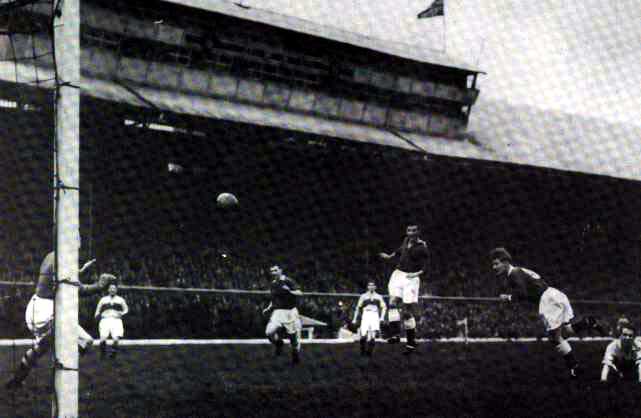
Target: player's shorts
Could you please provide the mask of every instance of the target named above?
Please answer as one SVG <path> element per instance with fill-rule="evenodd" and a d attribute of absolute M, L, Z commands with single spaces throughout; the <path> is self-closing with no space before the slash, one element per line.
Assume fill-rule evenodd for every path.
<path fill-rule="evenodd" d="M 52 299 L 42 298 L 36 295 L 34 295 L 29 302 L 25 312 L 25 319 L 27 327 L 32 333 L 37 341 L 38 341 L 50 334 L 53 326 L 54 302 Z"/>
<path fill-rule="evenodd" d="M 38 344 L 45 338 L 51 335 L 53 326 L 54 302 L 52 299 L 42 298 L 34 294 L 27 307 L 25 313 L 25 319 L 27 327 L 32 333 L 35 339 L 35 343 Z M 78 343 L 81 347 L 85 347 L 94 339 L 78 324 Z"/>
<path fill-rule="evenodd" d="M 420 287 L 420 278 L 418 277 L 407 279 L 407 273 L 400 270 L 394 270 L 390 278 L 388 285 L 388 293 L 390 297 L 394 297 L 402 299 L 403 303 L 407 304 L 418 303 L 418 299 Z"/>
<path fill-rule="evenodd" d="M 574 317 L 573 310 L 567 297 L 564 293 L 555 288 L 549 287 L 541 296 L 539 304 L 539 314 L 544 324 L 546 331 L 551 331 L 559 328 L 565 324 L 569 323 Z"/>
<path fill-rule="evenodd" d="M 366 335 L 370 331 L 380 331 L 380 318 L 378 312 L 374 311 L 364 311 L 361 319 L 360 330 L 361 335 Z"/>
<path fill-rule="evenodd" d="M 293 334 L 301 331 L 302 326 L 297 307 L 292 309 L 275 309 L 272 313 L 266 328 L 266 334 L 271 335 L 279 329 L 284 328 L 288 334 Z"/>
<path fill-rule="evenodd" d="M 99 331 L 101 339 L 106 339 L 110 336 L 113 338 L 122 338 L 124 335 L 124 330 L 123 323 L 122 319 L 113 317 L 107 317 L 101 319 L 99 323 Z"/>

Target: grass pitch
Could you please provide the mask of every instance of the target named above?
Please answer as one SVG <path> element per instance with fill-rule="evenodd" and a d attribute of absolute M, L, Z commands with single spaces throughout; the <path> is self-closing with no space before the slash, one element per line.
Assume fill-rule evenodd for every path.
<path fill-rule="evenodd" d="M 579 381 L 569 380 L 561 358 L 544 342 L 524 343 L 509 342 L 462 345 L 457 343 L 422 344 L 416 356 L 402 356 L 402 345 L 378 344 L 373 358 L 360 358 L 357 344 L 323 345 L 304 345 L 301 365 L 290 365 L 288 345 L 281 357 L 275 358 L 271 347 L 266 345 L 171 346 L 163 347 L 123 347 L 117 359 L 100 360 L 96 350 L 81 360 L 80 416 L 87 417 L 358 417 L 410 416 L 417 417 L 609 417 L 638 416 L 641 405 L 641 386 L 633 382 L 619 382 L 609 385 L 599 384 L 600 362 L 606 342 L 574 342 L 573 347 L 587 374 Z M 48 359 L 44 359 L 16 394 L 0 391 L 0 417 L 46 417 L 50 416 L 52 379 Z M 24 350 L 1 347 L 0 356 L 2 379 L 7 380 L 12 367 Z"/>

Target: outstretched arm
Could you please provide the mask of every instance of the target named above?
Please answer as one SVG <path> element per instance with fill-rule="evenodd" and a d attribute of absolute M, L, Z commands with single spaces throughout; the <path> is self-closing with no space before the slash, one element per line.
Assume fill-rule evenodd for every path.
<path fill-rule="evenodd" d="M 80 268 L 80 269 L 78 273 L 81 274 L 88 270 L 96 261 L 96 259 L 92 259 L 88 261 Z"/>
<path fill-rule="evenodd" d="M 116 277 L 113 275 L 104 273 L 100 275 L 97 283 L 89 284 L 80 284 L 80 295 L 82 296 L 91 294 L 96 293 L 103 290 L 107 288 L 111 283 L 116 281 Z"/>

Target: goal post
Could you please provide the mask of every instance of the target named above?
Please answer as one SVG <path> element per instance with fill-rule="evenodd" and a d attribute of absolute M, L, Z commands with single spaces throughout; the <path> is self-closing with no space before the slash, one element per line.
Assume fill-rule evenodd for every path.
<path fill-rule="evenodd" d="M 52 416 L 63 418 L 78 417 L 78 369 L 79 361 L 78 344 L 78 265 L 80 241 L 79 228 L 79 181 L 80 69 L 80 8 L 79 0 L 56 0 L 54 4 L 53 24 L 56 78 L 55 107 L 54 192 L 55 197 L 54 208 L 56 265 L 58 286 L 55 298 L 55 326 L 54 356 L 55 368 L 53 409 Z"/>

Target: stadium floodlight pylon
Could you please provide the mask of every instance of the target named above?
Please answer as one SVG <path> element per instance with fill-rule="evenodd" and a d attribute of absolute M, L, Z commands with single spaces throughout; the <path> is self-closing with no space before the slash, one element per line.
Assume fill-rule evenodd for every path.
<path fill-rule="evenodd" d="M 55 369 L 53 409 L 53 416 L 66 418 L 78 416 L 78 371 L 79 361 L 78 344 L 78 264 L 80 240 L 79 223 L 79 139 L 80 117 L 80 19 L 79 0 L 59 0 L 54 3 L 53 23 L 56 81 L 55 110 L 54 189 L 54 206 L 56 269 L 58 284 L 55 299 L 54 325 L 55 329 L 54 354 Z"/>

